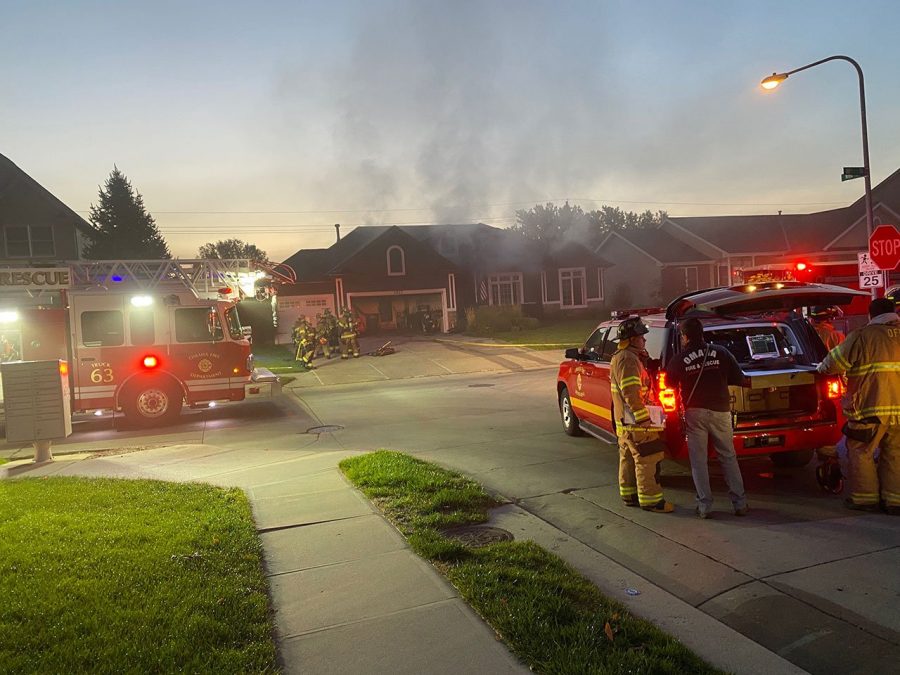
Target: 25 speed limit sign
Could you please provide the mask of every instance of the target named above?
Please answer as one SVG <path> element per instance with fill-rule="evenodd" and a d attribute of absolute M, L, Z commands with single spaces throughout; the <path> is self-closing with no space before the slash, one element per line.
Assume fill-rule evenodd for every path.
<path fill-rule="evenodd" d="M 884 287 L 884 274 L 871 259 L 868 252 L 858 253 L 858 263 L 859 285 L 861 289 L 865 289 L 880 288 Z"/>

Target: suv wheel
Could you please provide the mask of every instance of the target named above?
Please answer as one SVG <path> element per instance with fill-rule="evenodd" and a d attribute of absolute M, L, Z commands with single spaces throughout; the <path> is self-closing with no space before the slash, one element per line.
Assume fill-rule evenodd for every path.
<path fill-rule="evenodd" d="M 565 433 L 570 436 L 581 436 L 583 433 L 580 427 L 578 419 L 574 412 L 568 392 L 567 388 L 563 387 L 559 396 L 559 404 L 562 421 Z"/>
<path fill-rule="evenodd" d="M 787 468 L 793 468 L 806 466 L 812 459 L 814 454 L 814 450 L 800 450 L 793 451 L 773 453 L 769 456 L 776 467 Z"/>

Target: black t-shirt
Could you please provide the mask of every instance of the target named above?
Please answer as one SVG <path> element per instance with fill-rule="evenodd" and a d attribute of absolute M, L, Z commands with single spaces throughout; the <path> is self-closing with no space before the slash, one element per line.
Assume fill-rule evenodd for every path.
<path fill-rule="evenodd" d="M 670 360 L 666 367 L 667 380 L 672 386 L 681 385 L 682 400 L 688 408 L 700 408 L 723 412 L 730 411 L 730 395 L 728 389 L 729 385 L 741 386 L 744 375 L 734 356 L 724 347 L 702 343 L 698 345 L 690 345 Z M 708 354 L 699 382 L 694 388 L 708 349 Z"/>

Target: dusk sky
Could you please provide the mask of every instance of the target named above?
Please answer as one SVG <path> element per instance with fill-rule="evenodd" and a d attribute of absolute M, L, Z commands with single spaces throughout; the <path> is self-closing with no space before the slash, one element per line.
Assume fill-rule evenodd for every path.
<path fill-rule="evenodd" d="M 606 204 L 629 210 L 662 209 L 679 216 L 816 211 L 846 205 L 863 194 L 863 180 L 840 183 L 841 167 L 862 165 L 857 77 L 850 64 L 835 61 L 795 75 L 773 93 L 762 93 L 760 78 L 839 53 L 856 58 L 865 71 L 873 185 L 900 167 L 900 40 L 900 4 L 893 0 L 778 2 L 694 1 L 496 2 L 384 0 L 316 2 L 56 2 L 0 0 L 0 151 L 84 217 L 115 163 L 132 181 L 176 256 L 193 257 L 204 242 L 233 236 L 258 245 L 279 261 L 301 248 L 328 246 L 339 221 L 345 232 L 360 224 L 482 222 L 503 227 L 514 223 L 516 209 L 566 198 L 588 210 Z"/>

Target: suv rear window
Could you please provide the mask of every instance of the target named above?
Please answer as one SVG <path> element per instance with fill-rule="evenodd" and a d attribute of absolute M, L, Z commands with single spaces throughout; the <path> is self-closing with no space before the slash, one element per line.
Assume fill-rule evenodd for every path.
<path fill-rule="evenodd" d="M 649 326 L 649 332 L 645 335 L 646 341 L 646 349 L 651 359 L 662 359 L 666 334 L 665 328 L 659 327 Z"/>

